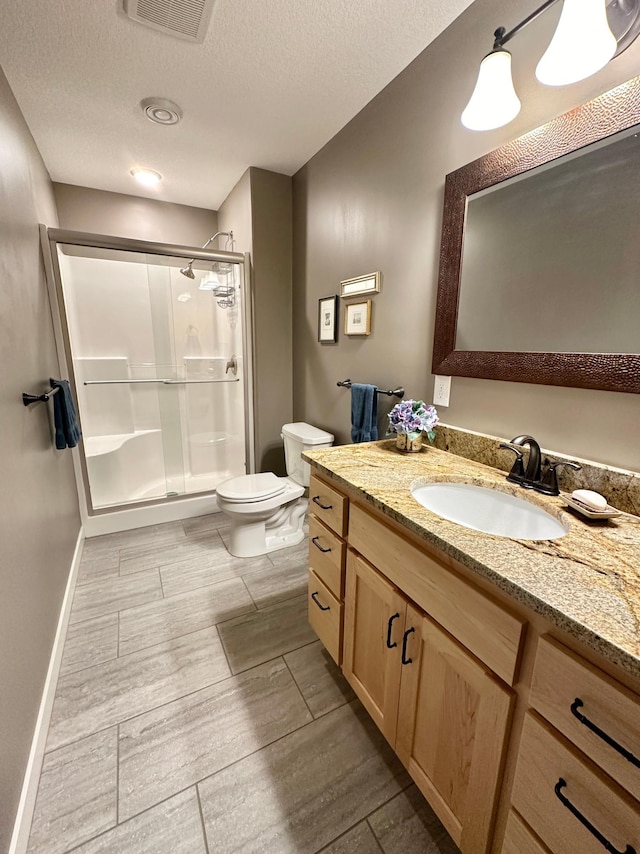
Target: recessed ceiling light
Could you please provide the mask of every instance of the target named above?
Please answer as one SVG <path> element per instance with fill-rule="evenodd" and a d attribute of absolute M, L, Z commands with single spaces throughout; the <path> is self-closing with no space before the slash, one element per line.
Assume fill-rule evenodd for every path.
<path fill-rule="evenodd" d="M 155 171 L 144 168 L 134 168 L 130 170 L 130 174 L 140 183 L 145 186 L 150 188 L 158 185 L 162 178 L 161 174 Z"/>
<path fill-rule="evenodd" d="M 182 111 L 176 104 L 168 100 L 154 97 L 141 100 L 140 106 L 147 118 L 154 123 L 164 125 L 173 125 L 178 123 L 182 117 Z"/>

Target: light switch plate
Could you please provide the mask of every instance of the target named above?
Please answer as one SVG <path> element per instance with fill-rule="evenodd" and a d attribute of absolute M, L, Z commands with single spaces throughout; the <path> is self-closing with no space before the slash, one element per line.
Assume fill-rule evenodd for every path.
<path fill-rule="evenodd" d="M 450 398 L 451 380 L 451 376 L 443 376 L 435 375 L 434 382 L 434 386 L 433 401 L 434 405 L 448 407 Z"/>

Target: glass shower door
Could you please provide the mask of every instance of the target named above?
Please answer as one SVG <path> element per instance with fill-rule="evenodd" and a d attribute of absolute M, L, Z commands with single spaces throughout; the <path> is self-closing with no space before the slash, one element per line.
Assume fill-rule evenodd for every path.
<path fill-rule="evenodd" d="M 223 479 L 246 472 L 245 410 L 242 307 L 242 265 L 228 264 L 227 293 L 199 287 L 211 279 L 211 262 L 194 262 L 194 280 L 180 274 L 185 258 L 58 243 L 58 257 L 80 417 L 83 430 L 83 447 L 92 508 L 98 509 L 213 490 Z"/>

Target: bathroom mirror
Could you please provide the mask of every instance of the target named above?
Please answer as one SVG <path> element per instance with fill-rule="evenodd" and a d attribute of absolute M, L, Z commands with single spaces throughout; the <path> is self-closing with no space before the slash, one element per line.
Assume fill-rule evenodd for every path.
<path fill-rule="evenodd" d="M 434 374 L 482 378 L 640 393 L 640 241 L 637 237 L 640 220 L 640 76 L 446 176 L 446 181 L 432 370 Z"/>

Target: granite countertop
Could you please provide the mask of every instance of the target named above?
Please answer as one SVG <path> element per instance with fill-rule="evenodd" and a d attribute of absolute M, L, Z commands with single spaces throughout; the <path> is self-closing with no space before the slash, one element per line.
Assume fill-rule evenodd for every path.
<path fill-rule="evenodd" d="M 640 679 L 640 517 L 625 513 L 607 521 L 591 522 L 568 510 L 561 497 L 544 496 L 507 483 L 504 472 L 429 446 L 419 453 L 403 454 L 395 450 L 394 439 L 376 442 L 341 446 L 304 453 L 305 460 L 338 486 L 356 490 L 365 502 L 405 526 L 431 544 L 572 635 L 633 676 Z M 419 480 L 431 482 L 456 480 L 499 489 L 526 499 L 548 511 L 570 525 L 568 533 L 559 539 L 539 541 L 517 540 L 478 532 L 446 520 L 423 507 L 411 496 L 410 485 Z"/>

